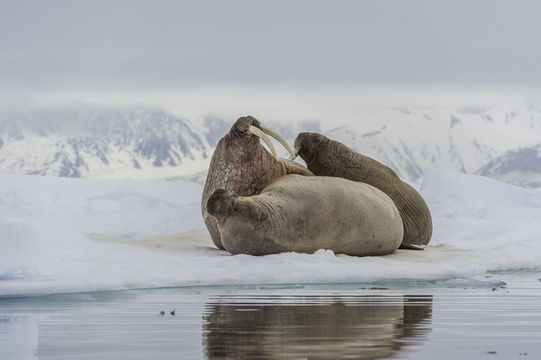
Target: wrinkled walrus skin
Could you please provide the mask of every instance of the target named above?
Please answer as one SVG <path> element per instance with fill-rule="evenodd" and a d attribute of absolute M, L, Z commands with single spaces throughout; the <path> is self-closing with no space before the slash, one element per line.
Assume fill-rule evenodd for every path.
<path fill-rule="evenodd" d="M 404 226 L 404 237 L 401 248 L 415 248 L 410 245 L 427 245 L 432 237 L 432 221 L 430 212 L 426 203 L 419 193 L 408 184 L 404 182 L 388 167 L 369 157 L 357 153 L 341 143 L 316 133 L 300 133 L 295 140 L 295 150 L 307 164 L 308 169 L 318 176 L 334 176 L 369 184 L 386 193 L 395 203 L 401 215 Z"/>
<path fill-rule="evenodd" d="M 207 205 L 207 212 L 217 219 L 223 245 L 226 250 L 233 254 L 263 255 L 284 252 L 312 253 L 320 249 L 327 249 L 339 253 L 358 256 L 383 255 L 393 252 L 400 246 L 403 235 L 403 226 L 398 210 L 391 199 L 383 192 L 370 185 L 335 177 L 311 177 L 296 175 L 286 175 L 276 180 L 269 185 L 258 195 L 242 197 L 230 191 L 219 189 L 215 191 L 209 199 Z"/>
<path fill-rule="evenodd" d="M 314 176 L 311 172 L 299 164 L 285 159 L 278 160 L 261 145 L 258 137 L 249 132 L 249 126 L 260 128 L 260 121 L 250 116 L 239 118 L 232 127 L 229 133 L 220 139 L 213 154 L 209 168 L 202 196 L 201 209 L 205 224 L 215 245 L 220 249 L 224 249 L 220 238 L 220 234 L 214 218 L 206 215 L 206 206 L 208 198 L 215 190 L 220 188 L 232 191 L 241 196 L 248 196 L 257 194 L 270 182 L 286 174 L 299 174 L 307 176 Z"/>

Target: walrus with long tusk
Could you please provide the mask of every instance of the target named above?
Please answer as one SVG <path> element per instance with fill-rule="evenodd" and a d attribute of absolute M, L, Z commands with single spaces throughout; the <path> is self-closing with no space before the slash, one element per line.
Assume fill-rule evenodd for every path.
<path fill-rule="evenodd" d="M 423 249 L 414 245 L 426 245 L 430 241 L 432 233 L 432 221 L 430 212 L 426 203 L 419 193 L 408 184 L 400 180 L 394 171 L 388 167 L 369 157 L 359 154 L 341 143 L 317 133 L 305 133 L 298 134 L 294 144 L 296 154 L 290 159 L 294 159 L 298 154 L 306 162 L 308 169 L 318 176 L 330 176 L 339 177 L 372 185 L 385 193 L 394 201 L 401 215 L 404 227 L 404 237 L 400 248 L 408 249 Z"/>
<path fill-rule="evenodd" d="M 403 225 L 398 210 L 390 197 L 373 186 L 336 177 L 303 176 L 291 174 L 281 177 L 265 187 L 259 195 L 243 197 L 223 189 L 215 190 L 207 202 L 207 212 L 217 220 L 222 244 L 226 250 L 233 254 L 263 255 L 284 252 L 293 252 L 312 253 L 320 249 L 327 249 L 339 253 L 358 256 L 385 255 L 394 251 L 401 245 L 403 234 Z"/>
<path fill-rule="evenodd" d="M 272 181 L 286 174 L 298 174 L 308 176 L 314 176 L 308 169 L 292 161 L 284 159 L 279 159 L 273 145 L 266 134 L 268 134 L 277 139 L 292 155 L 293 151 L 286 141 L 275 132 L 261 125 L 259 121 L 250 115 L 238 119 L 232 127 L 228 134 L 221 138 L 217 145 L 212 157 L 202 196 L 201 209 L 204 221 L 214 243 L 218 248 L 224 249 L 216 223 L 216 219 L 207 215 L 207 200 L 215 190 L 220 188 L 231 191 L 241 196 L 248 196 L 260 193 L 263 188 Z M 260 143 L 260 137 L 271 150 L 272 154 L 267 151 Z"/>

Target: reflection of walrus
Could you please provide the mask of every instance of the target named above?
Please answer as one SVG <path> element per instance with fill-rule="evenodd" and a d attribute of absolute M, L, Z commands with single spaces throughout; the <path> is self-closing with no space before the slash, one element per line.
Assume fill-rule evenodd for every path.
<path fill-rule="evenodd" d="M 278 159 L 273 146 L 266 134 L 273 136 L 278 140 L 292 153 L 292 151 L 285 141 L 276 133 L 260 124 L 260 122 L 251 116 L 239 118 L 228 133 L 219 142 L 214 152 L 210 165 L 203 193 L 201 207 L 203 218 L 213 241 L 218 248 L 223 249 L 218 229 L 214 218 L 207 216 L 206 211 L 207 200 L 214 191 L 220 188 L 232 191 L 241 196 L 248 196 L 258 194 L 267 184 L 281 176 L 288 174 L 314 175 L 309 171 L 300 165 L 286 159 Z M 273 153 L 273 156 L 258 142 L 260 137 L 265 141 Z"/>
<path fill-rule="evenodd" d="M 272 296 L 266 299 L 260 296 L 256 300 L 246 299 L 221 297 L 206 305 L 203 318 L 203 340 L 205 355 L 210 359 L 267 359 L 284 358 L 337 359 L 341 358 L 370 359 L 386 358 L 410 347 L 418 345 L 425 341 L 430 330 L 429 324 L 432 313 L 432 296 L 401 297 L 387 296 L 353 296 L 345 297 L 323 296 Z"/>
<path fill-rule="evenodd" d="M 404 236 L 401 247 L 406 248 L 417 248 L 410 245 L 426 245 L 430 240 L 432 233 L 432 221 L 429 209 L 426 203 L 418 192 L 408 184 L 400 180 L 398 176 L 389 168 L 373 159 L 355 152 L 346 146 L 337 141 L 332 140 L 320 134 L 314 133 L 300 133 L 295 140 L 295 152 L 306 162 L 308 169 L 318 176 L 334 176 L 369 184 L 386 193 L 395 203 L 401 215 L 404 227 Z"/>
<path fill-rule="evenodd" d="M 262 190 L 260 195 L 241 197 L 232 192 L 220 189 L 215 191 L 209 199 L 207 205 L 208 213 L 217 218 L 223 246 L 228 251 L 234 254 L 262 255 L 288 251 L 312 253 L 320 249 L 328 249 L 338 253 L 361 256 L 387 254 L 396 250 L 402 241 L 403 227 L 398 210 L 390 198 L 381 191 L 370 185 L 335 177 L 309 177 L 297 175 L 287 175 L 276 180 Z"/>

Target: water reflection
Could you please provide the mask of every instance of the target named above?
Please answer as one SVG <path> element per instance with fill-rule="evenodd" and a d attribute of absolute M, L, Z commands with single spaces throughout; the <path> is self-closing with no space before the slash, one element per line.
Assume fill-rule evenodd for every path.
<path fill-rule="evenodd" d="M 299 296 L 254 297 L 249 299 L 221 295 L 206 305 L 203 320 L 203 341 L 206 357 L 211 358 L 295 358 L 303 357 L 316 358 L 358 358 L 369 359 L 387 357 L 399 350 L 403 350 L 410 345 L 422 343 L 431 329 L 432 296 L 359 296 L 337 297 Z"/>

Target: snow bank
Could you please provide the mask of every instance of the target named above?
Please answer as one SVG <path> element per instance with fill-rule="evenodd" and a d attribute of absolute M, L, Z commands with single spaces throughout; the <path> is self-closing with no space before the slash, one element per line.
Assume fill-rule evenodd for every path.
<path fill-rule="evenodd" d="M 434 225 L 433 239 L 425 251 L 399 251 L 389 256 L 356 258 L 321 250 L 314 254 L 287 253 L 260 257 L 241 255 L 234 256 L 214 248 L 207 234 L 200 216 L 199 204 L 202 186 L 191 182 L 173 181 L 91 180 L 0 174 L 0 295 L 44 294 L 66 292 L 176 286 L 240 284 L 365 282 L 380 281 L 443 281 L 459 278 L 475 281 L 482 280 L 488 272 L 504 270 L 540 269 L 541 262 L 541 192 L 516 187 L 485 178 L 440 170 L 430 170 L 423 179 L 420 189 L 432 212 Z"/>

